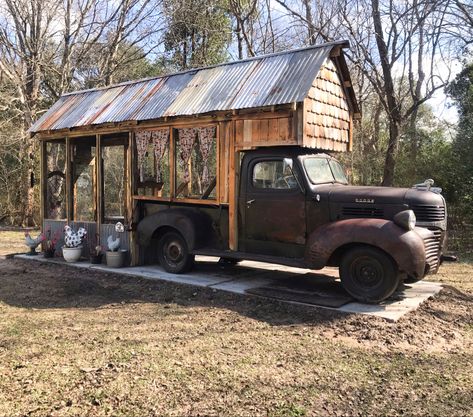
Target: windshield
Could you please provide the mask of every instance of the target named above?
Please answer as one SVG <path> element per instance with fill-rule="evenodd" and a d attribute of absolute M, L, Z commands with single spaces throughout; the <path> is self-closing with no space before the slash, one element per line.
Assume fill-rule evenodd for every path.
<path fill-rule="evenodd" d="M 310 180 L 313 184 L 317 184 L 339 182 L 337 183 L 347 184 L 348 182 L 344 173 L 344 170 L 338 162 L 334 160 L 330 160 L 326 158 L 314 157 L 316 158 L 304 158 L 304 166 Z"/>

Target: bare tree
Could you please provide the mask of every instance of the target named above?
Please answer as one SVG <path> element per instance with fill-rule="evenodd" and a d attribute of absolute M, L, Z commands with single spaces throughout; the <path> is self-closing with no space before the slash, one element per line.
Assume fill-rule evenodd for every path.
<path fill-rule="evenodd" d="M 349 39 L 353 50 L 347 54 L 353 67 L 360 69 L 373 87 L 386 114 L 389 125 L 389 139 L 387 147 L 382 185 L 389 186 L 393 184 L 397 149 L 400 138 L 408 122 L 415 129 L 418 108 L 450 81 L 450 72 L 447 62 L 452 59 L 451 36 L 444 29 L 445 17 L 449 10 L 450 0 L 414 0 L 410 2 L 394 2 L 390 0 L 340 0 L 336 2 L 303 0 L 289 4 L 282 0 L 276 0 L 287 9 L 289 16 L 307 26 L 308 44 L 312 43 L 310 39 L 321 39 L 328 41 L 343 38 Z M 318 11 L 315 15 L 311 8 L 315 5 Z"/>

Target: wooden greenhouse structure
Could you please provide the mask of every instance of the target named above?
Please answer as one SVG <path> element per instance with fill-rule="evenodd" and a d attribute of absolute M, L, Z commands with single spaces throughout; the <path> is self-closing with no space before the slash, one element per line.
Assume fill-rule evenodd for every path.
<path fill-rule="evenodd" d="M 122 247 L 130 250 L 132 265 L 146 262 L 146 251 L 139 247 L 136 234 L 136 226 L 140 219 L 161 205 L 200 205 L 211 210 L 219 210 L 220 226 L 228 229 L 228 250 L 236 249 L 238 245 L 237 210 L 237 189 L 240 153 L 250 149 L 269 146 L 297 146 L 340 152 L 351 150 L 353 123 L 359 112 L 343 52 L 346 42 L 335 42 L 302 49 L 279 53 L 143 80 L 128 82 L 108 87 L 69 93 L 62 96 L 29 130 L 41 143 L 41 213 L 44 230 L 61 231 L 66 223 L 87 228 L 89 236 L 83 254 L 88 255 L 88 247 L 100 243 L 104 246 L 117 221 L 125 223 L 126 231 L 122 237 Z"/>

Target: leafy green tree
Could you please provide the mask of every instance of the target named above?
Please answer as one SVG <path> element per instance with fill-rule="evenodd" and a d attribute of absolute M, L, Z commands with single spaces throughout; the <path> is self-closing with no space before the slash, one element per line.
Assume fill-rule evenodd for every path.
<path fill-rule="evenodd" d="M 447 93 L 457 106 L 459 115 L 459 121 L 457 129 L 457 133 L 452 144 L 452 149 L 455 163 L 454 167 L 455 177 L 455 199 L 464 209 L 465 213 L 472 222 L 473 218 L 473 210 L 471 210 L 473 202 L 473 64 L 469 64 L 460 72 L 452 83 L 447 87 Z"/>
<path fill-rule="evenodd" d="M 227 59 L 227 49 L 231 41 L 231 22 L 223 0 L 166 0 L 163 5 L 168 29 L 164 37 L 167 65 L 172 69 L 178 70 L 221 63 Z"/>

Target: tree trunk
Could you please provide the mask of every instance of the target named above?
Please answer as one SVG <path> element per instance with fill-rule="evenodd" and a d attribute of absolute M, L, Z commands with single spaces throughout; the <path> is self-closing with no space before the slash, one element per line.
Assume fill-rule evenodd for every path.
<path fill-rule="evenodd" d="M 399 138 L 399 131 L 400 133 L 399 124 L 395 121 L 391 119 L 389 121 L 389 139 L 388 148 L 386 152 L 384 171 L 382 186 L 386 186 L 389 187 L 393 186 L 394 181 L 395 159 L 395 155 L 398 142 Z"/>
<path fill-rule="evenodd" d="M 372 0 L 372 15 L 376 37 L 376 42 L 384 78 L 384 92 L 386 97 L 387 109 L 389 120 L 389 141 L 385 161 L 384 174 L 382 184 L 384 186 L 392 186 L 394 181 L 395 159 L 395 155 L 399 138 L 401 121 L 402 119 L 399 102 L 396 98 L 393 76 L 391 71 L 392 69 L 389 60 L 389 51 L 383 35 L 383 29 L 378 0 Z"/>

